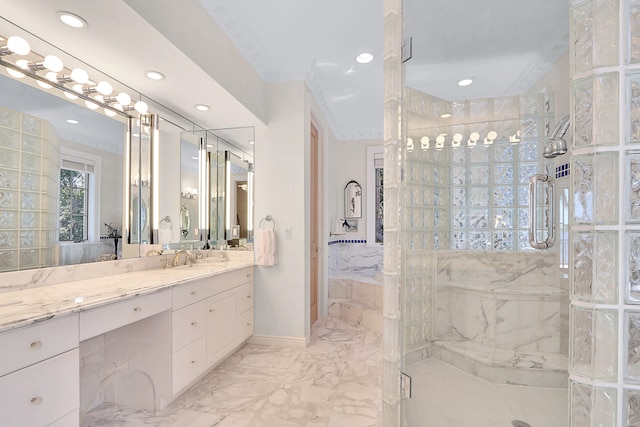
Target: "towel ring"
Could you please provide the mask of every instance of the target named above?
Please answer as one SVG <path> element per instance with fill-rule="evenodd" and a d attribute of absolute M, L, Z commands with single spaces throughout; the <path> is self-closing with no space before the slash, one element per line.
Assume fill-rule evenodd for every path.
<path fill-rule="evenodd" d="M 269 228 L 265 228 L 268 230 L 274 230 L 275 228 L 275 220 L 270 216 L 272 215 L 267 215 L 266 217 L 260 220 L 259 224 L 259 228 L 262 229 L 263 229 L 263 224 L 266 223 L 271 223 L 271 227 Z"/>

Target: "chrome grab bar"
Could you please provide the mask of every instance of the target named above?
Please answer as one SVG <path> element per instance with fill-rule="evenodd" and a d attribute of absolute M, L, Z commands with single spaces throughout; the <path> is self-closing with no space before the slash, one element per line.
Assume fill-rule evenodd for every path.
<path fill-rule="evenodd" d="M 535 174 L 530 177 L 529 184 L 529 241 L 531 246 L 536 249 L 547 249 L 553 246 L 555 239 L 555 233 L 554 208 L 553 204 L 554 196 L 554 178 L 546 174 Z M 546 206 L 548 235 L 546 239 L 542 241 L 538 241 L 537 219 L 537 185 L 539 182 L 546 183 L 546 200 L 543 206 Z"/>

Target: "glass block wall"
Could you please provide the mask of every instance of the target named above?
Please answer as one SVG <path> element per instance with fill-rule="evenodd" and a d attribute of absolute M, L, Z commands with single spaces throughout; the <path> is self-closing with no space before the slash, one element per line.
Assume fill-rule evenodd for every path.
<path fill-rule="evenodd" d="M 383 308 L 384 335 L 383 352 L 383 426 L 397 426 L 400 422 L 400 391 L 399 382 L 401 366 L 401 350 L 400 328 L 401 324 L 400 293 L 401 264 L 400 257 L 402 252 L 399 229 L 400 213 L 399 193 L 401 153 L 401 97 L 403 84 L 401 51 L 402 47 L 402 0 L 383 0 L 384 24 L 384 134 L 383 138 L 385 179 L 384 186 L 384 263 Z"/>
<path fill-rule="evenodd" d="M 59 141 L 52 127 L 48 122 L 30 115 L 0 107 L 0 272 L 13 270 L 54 266 L 57 262 L 55 250 L 58 205 L 57 207 L 60 153 Z"/>
<path fill-rule="evenodd" d="M 571 37 L 572 111 L 571 115 L 573 132 L 572 164 L 571 247 L 571 283 L 570 414 L 572 426 L 625 426 L 640 425 L 640 200 L 640 7 L 639 0 L 573 0 L 571 12 Z"/>
<path fill-rule="evenodd" d="M 528 236 L 529 196 L 529 178 L 535 174 L 544 172 L 543 155 L 544 143 L 554 124 L 553 98 L 548 94 L 540 94 L 450 102 L 407 88 L 405 92 L 405 116 L 407 124 L 405 147 L 406 224 L 403 230 L 408 232 L 408 249 L 430 248 L 444 250 L 501 251 L 532 250 Z M 448 111 L 450 117 L 440 118 L 441 111 Z"/>

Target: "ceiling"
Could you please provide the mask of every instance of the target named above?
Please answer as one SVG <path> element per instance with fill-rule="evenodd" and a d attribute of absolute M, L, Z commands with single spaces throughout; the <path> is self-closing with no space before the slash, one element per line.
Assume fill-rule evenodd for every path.
<path fill-rule="evenodd" d="M 43 40 L 31 40 L 32 47 L 43 53 L 52 48 L 44 40 L 63 48 L 65 65 L 84 62 L 170 110 L 163 113 L 184 127 L 193 126 L 191 122 L 208 129 L 262 125 L 266 119 L 245 106 L 212 77 L 211 67 L 226 58 L 207 58 L 206 37 L 213 37 L 215 28 L 221 29 L 266 83 L 304 79 L 338 140 L 382 138 L 383 118 L 383 0 L 325 0 L 321 2 L 308 0 L 219 0 L 95 0 L 88 2 L 73 0 L 0 0 L 1 16 Z M 405 0 L 406 10 L 405 34 L 412 36 L 412 59 L 407 62 L 407 85 L 440 98 L 452 100 L 512 95 L 525 92 L 567 50 L 568 6 L 565 0 L 493 0 L 484 2 L 457 0 Z M 83 17 L 90 24 L 83 30 L 72 29 L 57 22 L 56 11 L 71 11 Z M 167 76 L 163 82 L 151 81 L 144 76 L 144 70 L 159 70 Z M 375 60 L 369 64 L 358 64 L 355 60 L 357 53 L 372 52 Z M 0 36 L 23 31 L 0 20 Z M 456 87 L 457 79 L 470 76 L 475 78 L 475 84 L 466 88 Z M 199 112 L 192 107 L 198 103 L 212 105 L 211 111 Z"/>

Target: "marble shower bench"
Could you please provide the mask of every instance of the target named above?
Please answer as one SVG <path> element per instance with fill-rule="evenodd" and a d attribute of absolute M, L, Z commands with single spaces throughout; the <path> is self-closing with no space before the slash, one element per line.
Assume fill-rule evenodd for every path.
<path fill-rule="evenodd" d="M 568 375 L 568 330 L 569 304 L 567 291 L 559 287 L 524 282 L 505 284 L 490 283 L 449 282 L 437 288 L 436 307 L 435 339 L 431 344 L 431 355 L 436 358 L 494 383 L 525 385 L 562 388 L 567 387 Z"/>
<path fill-rule="evenodd" d="M 381 274 L 376 276 L 348 275 L 329 278 L 328 311 L 329 316 L 341 319 L 352 325 L 366 328 L 375 332 L 381 336 L 383 332 L 382 302 L 383 296 L 382 278 Z"/>

